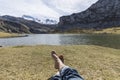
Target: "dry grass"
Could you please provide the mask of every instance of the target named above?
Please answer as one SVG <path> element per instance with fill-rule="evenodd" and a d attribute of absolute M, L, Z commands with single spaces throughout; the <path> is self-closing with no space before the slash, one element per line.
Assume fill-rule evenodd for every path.
<path fill-rule="evenodd" d="M 97 46 L 91 45 L 83 45 L 79 46 L 25 46 L 10 47 L 4 48 L 0 48 L 0 80 L 46 80 L 57 71 L 53 68 L 53 62 L 50 56 L 50 52 L 54 49 L 57 53 L 64 54 L 65 58 L 65 63 L 70 66 L 73 67 L 78 70 L 79 73 L 87 80 L 120 80 L 120 51 L 119 49 L 115 49 Z"/>
<path fill-rule="evenodd" d="M 104 29 L 101 31 L 96 31 L 93 33 L 107 33 L 116 34 L 120 34 L 120 27 L 113 27 L 115 28 L 110 28 Z"/>
<path fill-rule="evenodd" d="M 114 27 L 112 28 L 108 28 L 100 30 L 90 29 L 81 29 L 77 28 L 79 29 L 76 28 L 71 30 L 68 30 L 64 32 L 60 32 L 60 33 L 64 34 L 63 33 L 67 34 L 71 33 L 74 34 L 78 33 L 77 34 L 85 33 L 83 34 L 104 34 L 102 33 L 109 34 L 120 34 L 120 27 Z M 59 33 L 59 31 L 57 32 Z"/>
<path fill-rule="evenodd" d="M 12 33 L 0 32 L 0 38 L 4 38 L 15 37 L 23 37 L 27 35 L 22 34 Z"/>

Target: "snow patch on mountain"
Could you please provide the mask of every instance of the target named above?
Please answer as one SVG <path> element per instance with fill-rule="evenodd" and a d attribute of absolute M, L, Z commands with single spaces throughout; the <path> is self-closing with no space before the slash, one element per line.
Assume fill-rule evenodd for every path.
<path fill-rule="evenodd" d="M 39 18 L 30 16 L 28 15 L 23 15 L 22 18 L 29 20 L 30 20 L 43 24 L 57 24 L 58 22 L 58 21 L 49 17 L 41 16 Z"/>

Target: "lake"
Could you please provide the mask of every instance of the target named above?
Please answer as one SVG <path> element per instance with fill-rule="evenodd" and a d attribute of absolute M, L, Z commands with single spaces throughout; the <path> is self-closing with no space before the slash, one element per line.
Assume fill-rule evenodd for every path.
<path fill-rule="evenodd" d="M 34 34 L 30 35 L 26 36 L 28 37 L 23 37 L 7 38 L 0 38 L 0 46 L 14 46 L 29 45 L 96 45 L 103 46 L 107 47 L 116 48 L 120 49 L 120 35 L 108 34 Z"/>

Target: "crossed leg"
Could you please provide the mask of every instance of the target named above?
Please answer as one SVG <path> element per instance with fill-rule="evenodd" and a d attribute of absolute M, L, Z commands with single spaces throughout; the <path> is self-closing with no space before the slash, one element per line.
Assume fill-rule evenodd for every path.
<path fill-rule="evenodd" d="M 49 79 L 47 80 L 62 80 L 60 79 L 69 80 L 67 79 L 74 80 L 84 80 L 78 73 L 76 70 L 69 67 L 64 64 L 64 59 L 62 55 L 60 56 L 59 56 L 54 52 L 56 51 L 52 51 L 51 54 L 52 57 L 55 63 L 54 65 L 55 69 L 58 69 L 58 72 L 53 76 Z"/>

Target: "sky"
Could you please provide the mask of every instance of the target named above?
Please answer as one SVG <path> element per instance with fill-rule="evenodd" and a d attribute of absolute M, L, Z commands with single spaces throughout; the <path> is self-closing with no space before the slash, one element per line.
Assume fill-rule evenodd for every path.
<path fill-rule="evenodd" d="M 8 15 L 17 16 L 28 15 L 38 17 L 43 16 L 55 18 L 57 19 L 58 18 L 61 16 L 66 15 L 71 15 L 69 14 L 80 12 L 85 10 L 98 0 L 0 0 L 0 15 Z"/>

